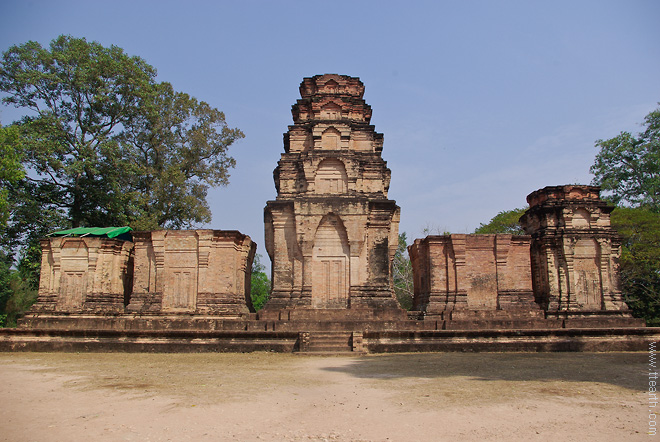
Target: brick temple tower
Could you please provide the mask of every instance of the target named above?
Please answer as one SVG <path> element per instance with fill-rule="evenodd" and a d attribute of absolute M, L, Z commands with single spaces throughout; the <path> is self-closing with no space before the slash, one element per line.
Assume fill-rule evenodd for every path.
<path fill-rule="evenodd" d="M 614 208 L 599 198 L 600 190 L 597 186 L 568 185 L 546 187 L 530 194 L 527 198 L 530 207 L 520 220 L 525 231 L 532 236 L 531 253 L 534 290 L 537 300 L 550 315 L 573 317 L 616 315 L 629 316 L 628 308 L 623 300 L 619 284 L 620 237 L 610 225 L 610 214 Z"/>
<path fill-rule="evenodd" d="M 280 309 L 323 309 L 401 311 L 392 291 L 390 267 L 398 242 L 399 208 L 387 195 L 390 182 L 390 171 L 381 156 L 383 137 L 370 125 L 371 107 L 363 100 L 364 86 L 359 78 L 333 74 L 326 74 L 304 79 L 300 86 L 301 98 L 291 107 L 294 123 L 284 135 L 284 152 L 274 172 L 277 199 L 268 202 L 264 212 L 266 248 L 272 262 L 272 292 L 263 314 Z"/>

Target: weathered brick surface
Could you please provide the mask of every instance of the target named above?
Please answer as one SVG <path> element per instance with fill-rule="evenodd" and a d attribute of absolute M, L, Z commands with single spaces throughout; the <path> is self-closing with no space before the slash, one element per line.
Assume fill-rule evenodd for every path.
<path fill-rule="evenodd" d="M 525 230 L 532 236 L 532 268 L 537 301 L 551 314 L 585 316 L 606 313 L 628 316 L 628 308 L 622 298 L 619 282 L 620 237 L 610 225 L 610 213 L 615 208 L 599 198 L 600 188 L 593 186 L 568 185 L 547 187 L 532 193 L 527 198 L 530 207 L 520 220 Z"/>
<path fill-rule="evenodd" d="M 41 240 L 42 252 L 42 261 L 38 299 L 31 309 L 32 314 L 51 312 L 58 313 L 122 313 L 130 290 L 132 274 L 132 243 L 116 239 L 93 237 L 54 237 Z"/>
<path fill-rule="evenodd" d="M 292 108 L 294 123 L 284 137 L 284 151 L 274 174 L 277 196 L 276 200 L 268 202 L 264 214 L 267 251 L 273 263 L 273 289 L 263 316 L 274 315 L 268 311 L 286 308 L 323 309 L 349 309 L 380 308 L 399 309 L 391 288 L 390 265 L 398 244 L 399 207 L 387 197 L 391 173 L 381 156 L 383 137 L 370 126 L 371 108 L 363 101 L 364 86 L 358 78 L 327 74 L 304 79 L 300 87 L 301 97 Z"/>
<path fill-rule="evenodd" d="M 479 235 L 453 234 L 452 235 L 432 236 L 417 240 L 408 248 L 413 267 L 414 279 L 414 309 L 423 312 L 427 315 L 435 315 L 458 310 L 481 311 L 514 310 L 525 311 L 525 316 L 534 315 L 528 310 L 540 310 L 534 302 L 529 251 L 531 237 L 501 234 L 495 235 Z"/>
<path fill-rule="evenodd" d="M 618 262 L 620 251 L 620 238 L 610 225 L 609 215 L 613 208 L 599 198 L 599 187 L 571 185 L 547 187 L 532 193 L 527 198 L 530 208 L 520 219 L 528 236 L 496 235 L 456 235 L 434 236 L 416 240 L 409 248 L 414 277 L 414 309 L 428 316 L 438 316 L 448 321 L 444 327 L 454 329 L 525 328 L 553 328 L 559 326 L 555 318 L 581 318 L 570 323 L 578 327 L 626 327 L 643 324 L 641 320 L 632 320 L 619 288 Z"/>
<path fill-rule="evenodd" d="M 641 350 L 659 332 L 642 328 L 643 320 L 631 318 L 620 292 L 618 281 L 619 238 L 609 224 L 610 207 L 599 198 L 599 189 L 591 186 L 551 186 L 528 195 L 530 207 L 521 220 L 528 235 L 443 235 L 417 239 L 409 249 L 414 275 L 414 312 L 407 313 L 399 307 L 392 290 L 391 263 L 398 244 L 399 207 L 387 195 L 391 173 L 381 156 L 383 137 L 370 125 L 371 109 L 363 100 L 364 86 L 358 78 L 330 74 L 303 79 L 300 98 L 292 109 L 294 123 L 284 137 L 284 152 L 274 173 L 277 196 L 264 210 L 266 249 L 272 261 L 273 290 L 265 309 L 253 314 L 249 296 L 251 266 L 256 247 L 249 237 L 234 231 L 205 230 L 134 232 L 134 243 L 104 238 L 55 238 L 43 240 L 41 284 L 38 301 L 19 329 L 0 331 L 0 347 L 13 350 L 138 351 L 409 351 L 486 350 L 490 351 Z"/>
<path fill-rule="evenodd" d="M 178 231 L 164 230 L 160 231 L 134 232 L 135 250 L 135 265 L 132 295 L 126 311 L 144 313 L 185 313 L 223 315 L 246 315 L 252 308 L 249 295 L 251 267 L 256 245 L 249 237 L 236 231 L 202 230 Z"/>

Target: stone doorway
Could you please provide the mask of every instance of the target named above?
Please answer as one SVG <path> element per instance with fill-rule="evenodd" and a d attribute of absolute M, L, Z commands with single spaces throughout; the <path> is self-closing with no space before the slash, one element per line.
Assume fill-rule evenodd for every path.
<path fill-rule="evenodd" d="M 348 304 L 349 283 L 349 249 L 347 235 L 342 222 L 335 214 L 328 214 L 320 223 L 315 236 L 312 263 L 313 276 L 312 281 L 312 308 L 347 308 Z"/>

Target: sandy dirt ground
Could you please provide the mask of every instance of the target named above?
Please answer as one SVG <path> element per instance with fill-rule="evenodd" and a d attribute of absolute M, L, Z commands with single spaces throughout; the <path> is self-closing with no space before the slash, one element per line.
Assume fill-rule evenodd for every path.
<path fill-rule="evenodd" d="M 374 355 L 359 357 L 329 357 L 263 353 L 241 354 L 122 354 L 0 353 L 1 441 L 437 441 L 644 441 L 660 438 L 648 435 L 648 356 L 642 353 L 576 354 L 458 353 Z"/>

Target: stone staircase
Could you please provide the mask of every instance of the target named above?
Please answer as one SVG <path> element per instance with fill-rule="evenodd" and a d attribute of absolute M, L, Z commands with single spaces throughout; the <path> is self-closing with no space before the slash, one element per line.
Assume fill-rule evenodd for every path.
<path fill-rule="evenodd" d="M 299 352 L 310 354 L 324 354 L 331 353 L 335 354 L 342 353 L 363 353 L 362 332 L 330 331 L 310 331 L 299 333 Z"/>

